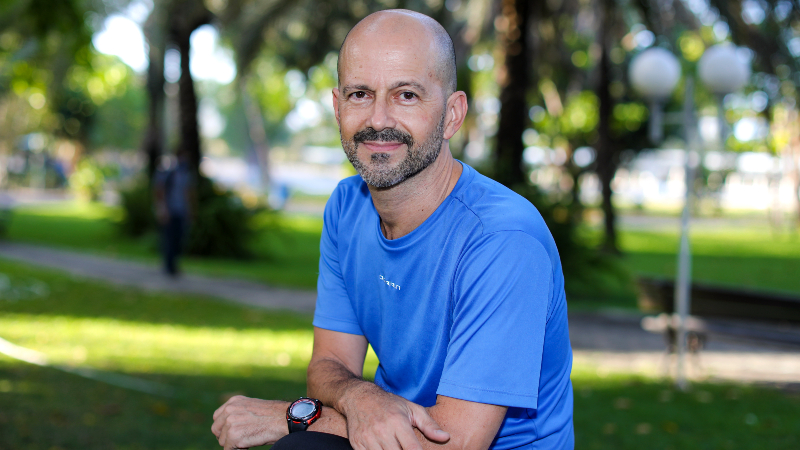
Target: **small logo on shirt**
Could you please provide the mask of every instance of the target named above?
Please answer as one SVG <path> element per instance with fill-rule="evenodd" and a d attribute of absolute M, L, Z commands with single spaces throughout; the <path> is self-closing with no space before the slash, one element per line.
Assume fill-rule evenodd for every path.
<path fill-rule="evenodd" d="M 386 279 L 383 275 L 379 275 L 379 279 L 388 286 L 397 290 L 398 290 L 402 289 L 400 285 L 390 281 Z"/>

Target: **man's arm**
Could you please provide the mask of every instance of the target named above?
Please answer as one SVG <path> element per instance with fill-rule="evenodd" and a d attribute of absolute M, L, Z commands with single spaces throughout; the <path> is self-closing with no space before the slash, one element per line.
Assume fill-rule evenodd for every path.
<path fill-rule="evenodd" d="M 436 405 L 426 408 L 387 392 L 374 384 L 361 379 L 368 341 L 362 336 L 315 328 L 314 349 L 308 371 L 308 393 L 340 412 L 346 419 L 347 436 L 355 450 L 380 449 L 418 450 L 424 448 L 486 449 L 495 437 L 505 415 L 507 407 L 471 402 L 442 396 L 438 396 Z"/>

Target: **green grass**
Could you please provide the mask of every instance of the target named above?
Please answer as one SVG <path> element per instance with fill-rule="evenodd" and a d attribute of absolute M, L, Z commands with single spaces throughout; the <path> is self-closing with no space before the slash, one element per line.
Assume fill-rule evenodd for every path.
<path fill-rule="evenodd" d="M 772 233 L 769 229 L 749 228 L 739 229 L 731 228 L 715 229 L 701 228 L 690 233 L 692 257 L 692 277 L 696 281 L 724 285 L 748 287 L 755 289 L 800 293 L 800 235 L 793 233 Z M 680 236 L 677 229 L 673 231 L 651 231 L 627 230 L 620 234 L 620 245 L 626 255 L 622 262 L 634 273 L 664 277 L 675 277 Z"/>
<path fill-rule="evenodd" d="M 20 207 L 15 208 L 7 238 L 12 241 L 44 245 L 157 263 L 158 236 L 151 235 L 135 240 L 123 236 L 116 225 L 120 211 L 103 205 L 78 202 Z M 270 225 L 264 227 L 252 244 L 253 258 L 245 260 L 237 259 L 186 257 L 180 262 L 185 270 L 197 273 L 244 278 L 271 284 L 304 288 L 314 288 L 316 284 L 320 237 L 322 226 L 321 219 L 298 216 L 292 217 L 280 216 L 276 219 L 261 216 L 259 222 L 269 221 Z"/>
<path fill-rule="evenodd" d="M 0 271 L 9 281 L 0 296 L 0 337 L 18 345 L 44 353 L 52 363 L 119 373 L 171 386 L 176 394 L 167 398 L 120 388 L 46 367 L 39 367 L 0 356 L 0 449 L 50 450 L 55 449 L 212 449 L 218 446 L 209 430 L 212 412 L 229 396 L 236 393 L 262 398 L 292 399 L 305 393 L 305 368 L 310 357 L 312 337 L 310 316 L 292 313 L 263 311 L 200 297 L 156 294 L 81 280 L 56 272 L 0 260 Z M 573 373 L 577 449 L 762 449 L 795 449 L 799 446 L 800 426 L 796 419 L 800 398 L 777 390 L 742 386 L 697 384 L 690 393 L 674 392 L 667 381 L 623 375 L 601 375 L 592 367 L 577 365 Z M 373 374 L 378 360 L 370 353 L 364 373 Z"/>
<path fill-rule="evenodd" d="M 738 449 L 794 449 L 800 447 L 800 423 L 796 419 L 797 409 L 800 405 L 800 395 L 775 390 L 742 385 L 697 383 L 687 392 L 675 390 L 670 382 L 624 374 L 600 376 L 590 367 L 576 367 L 572 375 L 575 396 L 574 410 L 576 449 Z"/>

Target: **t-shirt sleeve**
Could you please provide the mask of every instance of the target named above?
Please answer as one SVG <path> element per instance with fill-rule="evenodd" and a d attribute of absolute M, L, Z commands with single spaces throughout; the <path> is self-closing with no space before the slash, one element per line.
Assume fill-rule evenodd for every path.
<path fill-rule="evenodd" d="M 317 299 L 313 323 L 315 327 L 352 334 L 363 335 L 348 295 L 346 286 L 340 265 L 338 247 L 338 230 L 340 218 L 341 190 L 341 185 L 331 197 L 325 207 L 323 229 L 320 244 L 319 272 L 317 286 Z"/>
<path fill-rule="evenodd" d="M 540 242 L 526 233 L 518 231 L 503 231 L 484 236 L 465 252 L 457 270 L 454 288 L 453 322 L 447 354 L 437 394 L 469 401 L 515 407 L 536 409 L 548 307 L 553 288 L 553 272 L 550 258 Z"/>

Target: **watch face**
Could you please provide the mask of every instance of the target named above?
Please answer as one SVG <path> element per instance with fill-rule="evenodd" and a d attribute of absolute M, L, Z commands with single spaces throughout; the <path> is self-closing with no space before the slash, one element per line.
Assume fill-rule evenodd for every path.
<path fill-rule="evenodd" d="M 290 412 L 292 416 L 296 418 L 301 419 L 313 414 L 315 410 L 315 405 L 312 401 L 304 400 L 300 400 L 293 404 Z"/>

